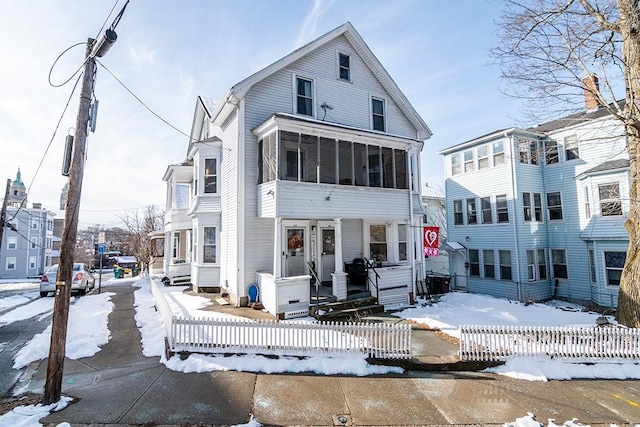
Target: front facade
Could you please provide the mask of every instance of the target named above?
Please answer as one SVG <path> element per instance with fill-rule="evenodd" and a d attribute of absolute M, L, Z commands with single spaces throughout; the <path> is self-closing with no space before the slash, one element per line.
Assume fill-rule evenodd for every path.
<path fill-rule="evenodd" d="M 197 288 L 221 286 L 238 306 L 250 301 L 249 288 L 258 289 L 258 298 L 269 311 L 278 316 L 307 315 L 312 282 L 329 286 L 337 300 L 347 299 L 349 291 L 348 271 L 354 259 L 364 259 L 377 267 L 377 285 L 369 287 L 382 303 L 409 302 L 417 277 L 423 273 L 420 233 L 423 212 L 419 193 L 420 151 L 431 132 L 351 25 L 347 23 L 233 86 L 218 105 L 199 97 L 186 162 L 169 167 L 164 177 L 169 192 L 165 228 L 165 271 L 177 271 L 182 254 L 189 265 L 191 283 Z"/>
<path fill-rule="evenodd" d="M 588 111 L 528 129 L 515 128 L 500 130 L 441 151 L 445 160 L 448 241 L 446 245 L 451 255 L 451 270 L 455 288 L 523 301 L 533 301 L 558 298 L 604 307 L 616 307 L 620 278 L 628 244 L 624 223 L 629 211 L 629 164 L 623 126 L 603 110 Z"/>

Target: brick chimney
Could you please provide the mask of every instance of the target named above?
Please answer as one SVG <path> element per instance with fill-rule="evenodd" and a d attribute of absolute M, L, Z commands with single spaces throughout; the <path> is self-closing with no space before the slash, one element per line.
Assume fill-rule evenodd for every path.
<path fill-rule="evenodd" d="M 594 74 L 589 74 L 582 79 L 584 91 L 585 102 L 585 106 L 587 111 L 593 111 L 598 109 L 598 103 L 594 94 L 598 91 L 599 87 L 598 77 Z"/>

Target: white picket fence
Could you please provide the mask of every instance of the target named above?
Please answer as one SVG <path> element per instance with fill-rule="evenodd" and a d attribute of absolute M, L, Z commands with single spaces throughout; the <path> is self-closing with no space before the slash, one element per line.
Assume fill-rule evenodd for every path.
<path fill-rule="evenodd" d="M 459 354 L 461 360 L 486 361 L 499 361 L 504 360 L 513 355 L 546 355 L 554 357 L 577 359 L 631 359 L 640 360 L 640 329 L 612 327 L 550 327 L 471 325 L 464 325 L 459 327 L 460 337 L 460 347 Z"/>
<path fill-rule="evenodd" d="M 168 350 L 173 353 L 180 352 L 219 353 L 244 353 L 300 356 L 321 355 L 363 354 L 367 357 L 381 359 L 408 359 L 412 358 L 411 347 L 411 327 L 407 324 L 359 323 L 284 321 L 237 319 L 217 319 L 176 316 L 164 296 L 152 280 L 151 286 L 156 308 L 161 314 L 165 327 Z"/>

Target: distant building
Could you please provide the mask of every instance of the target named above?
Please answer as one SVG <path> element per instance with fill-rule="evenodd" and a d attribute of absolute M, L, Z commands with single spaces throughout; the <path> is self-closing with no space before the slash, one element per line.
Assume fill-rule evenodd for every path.
<path fill-rule="evenodd" d="M 455 288 L 523 301 L 557 298 L 606 307 L 617 307 L 620 279 L 627 254 L 628 238 L 624 225 L 630 209 L 629 191 L 630 175 L 623 125 L 603 108 L 572 115 L 527 129 L 511 128 L 496 131 L 440 151 L 444 155 L 446 176 L 447 246 L 451 254 Z"/>
<path fill-rule="evenodd" d="M 42 208 L 41 203 L 33 203 L 32 208 L 27 207 L 28 200 L 25 186 L 21 179 L 20 171 L 18 170 L 15 180 L 10 183 L 10 192 L 7 203 L 6 224 L 0 244 L 0 279 L 18 279 L 38 276 L 48 267 L 53 264 L 54 218 L 55 212 Z"/>

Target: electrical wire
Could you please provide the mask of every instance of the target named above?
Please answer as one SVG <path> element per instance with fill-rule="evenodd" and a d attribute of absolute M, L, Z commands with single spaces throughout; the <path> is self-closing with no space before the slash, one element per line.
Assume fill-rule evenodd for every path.
<path fill-rule="evenodd" d="M 119 2 L 119 0 L 116 0 L 111 10 L 105 19 L 96 36 L 96 40 L 101 35 L 104 28 L 111 15 Z M 113 29 L 112 27 L 111 29 Z M 125 6 L 126 8 L 126 5 Z M 122 15 L 122 12 L 121 13 Z M 112 25 L 113 27 L 113 24 Z"/>
<path fill-rule="evenodd" d="M 118 83 L 138 101 L 141 105 L 156 117 L 174 130 L 192 140 L 191 136 L 183 132 L 179 129 L 170 123 L 155 112 L 149 107 L 134 93 L 121 81 L 100 61 L 96 57 L 96 62 L 106 70 Z"/>
<path fill-rule="evenodd" d="M 51 86 L 57 88 L 66 85 L 82 68 L 85 64 L 88 59 L 87 57 L 78 68 L 67 80 L 60 84 L 56 85 L 51 82 L 51 75 L 54 68 L 58 60 L 67 52 L 71 49 L 77 46 L 86 44 L 88 42 L 81 42 L 73 45 L 64 50 L 55 60 L 50 68 L 48 76 L 48 81 Z"/>

